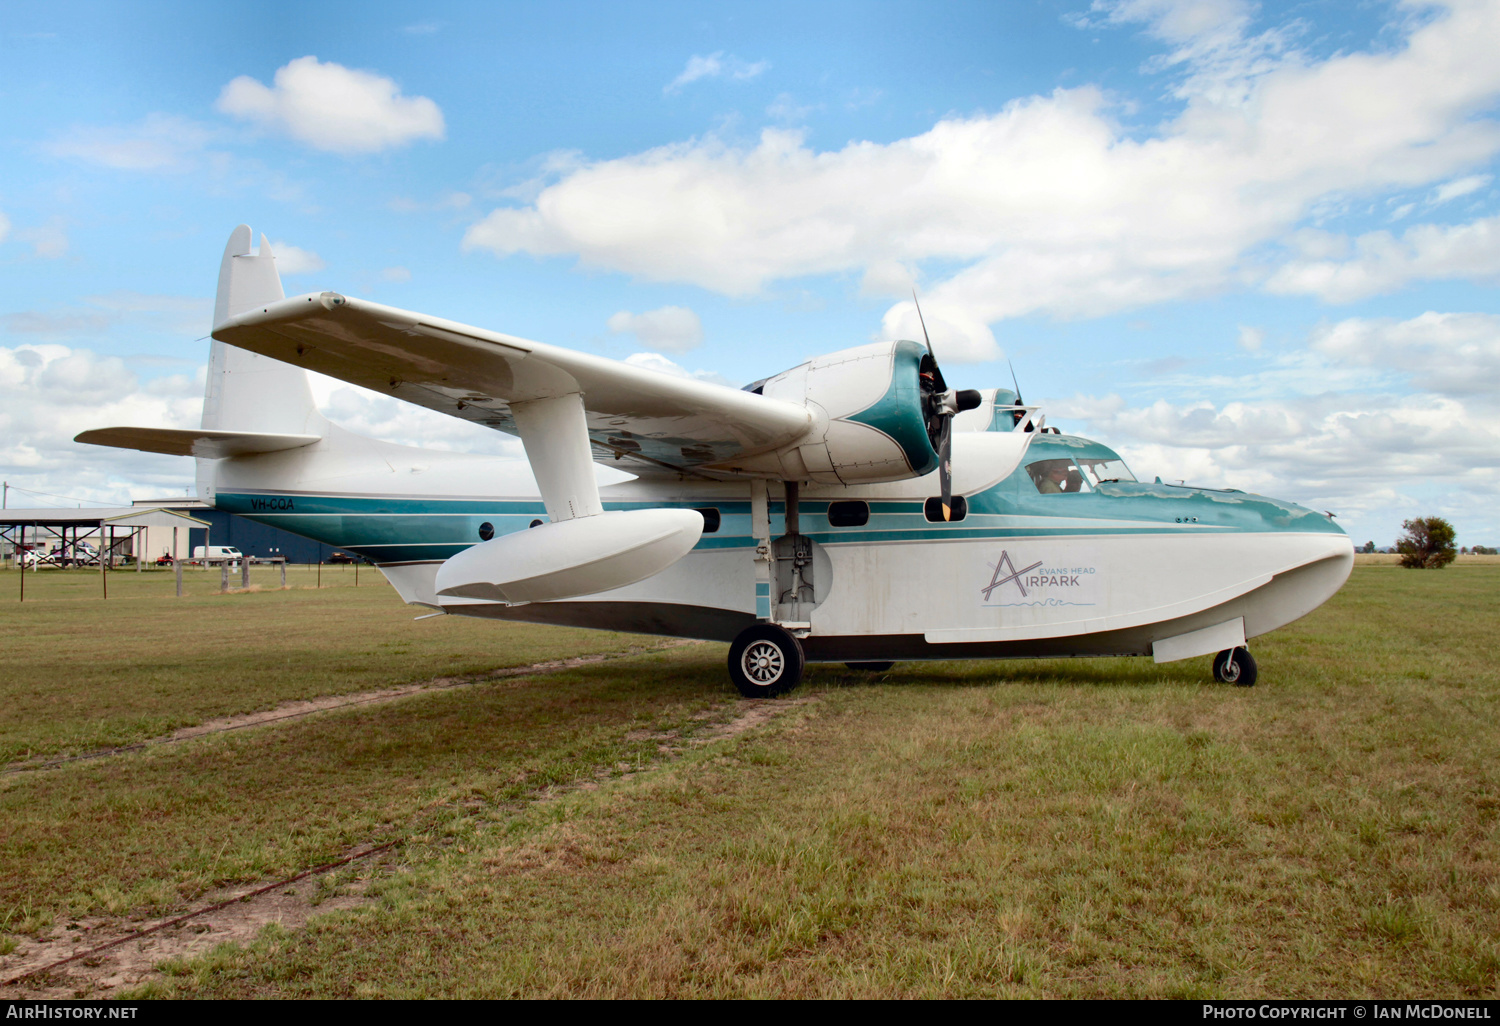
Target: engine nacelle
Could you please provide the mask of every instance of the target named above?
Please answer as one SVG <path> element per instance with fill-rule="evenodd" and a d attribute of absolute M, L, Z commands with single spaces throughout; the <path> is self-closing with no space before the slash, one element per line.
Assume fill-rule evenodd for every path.
<path fill-rule="evenodd" d="M 758 388 L 765 396 L 806 406 L 815 421 L 807 435 L 793 444 L 759 461 L 763 468 L 787 479 L 833 484 L 873 483 L 922 476 L 937 468 L 938 456 L 924 410 L 923 363 L 932 361 L 925 348 L 909 340 L 869 344 L 821 356 L 765 380 Z"/>

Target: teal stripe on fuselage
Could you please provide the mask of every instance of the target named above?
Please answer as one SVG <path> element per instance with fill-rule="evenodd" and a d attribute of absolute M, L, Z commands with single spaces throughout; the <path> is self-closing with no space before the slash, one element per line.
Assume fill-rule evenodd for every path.
<path fill-rule="evenodd" d="M 799 502 L 802 531 L 823 545 L 1043 537 L 1195 533 L 1342 532 L 1330 519 L 1310 509 L 1267 497 L 1234 491 L 1133 482 L 1103 483 L 1090 492 L 1041 495 L 1023 466 L 991 488 L 968 497 L 968 518 L 954 523 L 927 523 L 920 498 L 871 501 L 869 522 L 858 527 L 834 527 L 827 521 L 828 500 Z M 481 526 L 489 523 L 496 537 L 527 529 L 534 520 L 547 520 L 541 499 L 514 499 L 354 496 L 269 493 L 219 493 L 216 507 L 383 562 L 443 560 L 479 542 Z M 718 508 L 721 516 L 720 531 L 701 537 L 697 550 L 753 548 L 749 501 L 705 497 L 695 501 L 605 501 L 606 510 L 661 508 Z M 1067 435 L 1041 435 L 1032 442 L 1025 464 L 1077 454 L 1115 454 L 1097 443 Z M 771 502 L 771 522 L 777 526 L 784 517 L 784 504 Z"/>

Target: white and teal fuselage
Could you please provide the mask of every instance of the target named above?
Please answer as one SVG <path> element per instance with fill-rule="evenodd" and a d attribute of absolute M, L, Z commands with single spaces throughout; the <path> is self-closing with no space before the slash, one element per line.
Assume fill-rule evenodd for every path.
<path fill-rule="evenodd" d="M 967 492 L 967 517 L 955 523 L 928 522 L 923 502 L 937 492 L 934 476 L 881 484 L 803 487 L 799 503 L 800 532 L 813 541 L 812 583 L 795 613 L 807 626 L 801 643 L 811 661 L 1026 656 L 1155 655 L 1160 659 L 1205 653 L 1239 630 L 1249 639 L 1295 620 L 1327 600 L 1346 580 L 1354 561 L 1350 539 L 1326 516 L 1294 504 L 1234 491 L 1129 482 L 1102 483 L 1081 494 L 1041 494 L 1025 466 L 1062 457 L 1117 459 L 1102 445 L 1071 436 L 1038 434 L 1017 471 Z M 600 493 L 606 509 L 688 508 L 718 510 L 718 525 L 674 566 L 634 585 L 566 600 L 517 604 L 440 598 L 432 584 L 441 563 L 481 540 L 527 530 L 548 517 L 528 462 L 381 444 L 332 427 L 321 443 L 296 450 L 212 461 L 202 469 L 206 496 L 216 507 L 366 556 L 378 565 L 407 602 L 459 614 L 728 641 L 758 620 L 775 619 L 779 596 L 757 583 L 750 483 L 664 475 L 634 478 L 600 467 Z M 837 526 L 828 519 L 830 502 L 867 502 L 868 521 L 858 526 Z M 773 483 L 769 515 L 773 535 L 783 533 L 785 505 Z"/>

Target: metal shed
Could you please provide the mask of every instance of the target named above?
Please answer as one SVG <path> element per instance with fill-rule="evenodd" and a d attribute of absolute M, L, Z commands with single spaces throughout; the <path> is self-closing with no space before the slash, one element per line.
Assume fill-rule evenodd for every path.
<path fill-rule="evenodd" d="M 9 543 L 16 564 L 20 570 L 20 597 L 24 601 L 26 569 L 23 553 L 33 546 L 57 543 L 63 554 L 62 561 L 79 560 L 79 543 L 95 538 L 103 595 L 107 598 L 107 567 L 117 560 L 120 548 L 129 545 L 133 555 L 142 553 L 135 541 L 146 528 L 170 528 L 173 533 L 173 554 L 177 552 L 177 531 L 210 527 L 208 522 L 173 510 L 157 508 L 116 507 L 73 510 L 50 508 L 0 510 L 0 540 Z M 142 559 L 136 559 L 137 572 L 141 567 Z M 32 542 L 26 540 L 29 531 Z"/>

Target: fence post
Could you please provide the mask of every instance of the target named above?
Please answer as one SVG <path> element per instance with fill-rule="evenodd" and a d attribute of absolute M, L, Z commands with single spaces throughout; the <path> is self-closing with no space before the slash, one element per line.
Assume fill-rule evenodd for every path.
<path fill-rule="evenodd" d="M 173 562 L 175 575 L 176 593 L 176 597 L 183 597 L 183 561 L 174 555 Z"/>
<path fill-rule="evenodd" d="M 227 558 L 220 563 L 221 569 L 221 593 L 227 592 L 229 588 L 228 563 Z"/>
<path fill-rule="evenodd" d="M 250 564 L 248 556 L 242 556 L 241 563 L 241 588 L 248 589 L 250 585 Z"/>
<path fill-rule="evenodd" d="M 281 588 L 286 589 L 286 561 L 284 557 L 280 561 L 280 568 Z"/>

